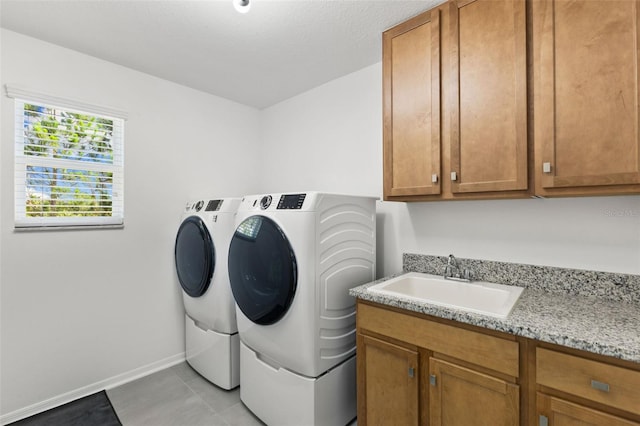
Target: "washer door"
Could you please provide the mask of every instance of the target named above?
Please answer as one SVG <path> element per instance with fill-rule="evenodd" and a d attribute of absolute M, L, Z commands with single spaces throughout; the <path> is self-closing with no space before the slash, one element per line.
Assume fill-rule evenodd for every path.
<path fill-rule="evenodd" d="M 247 318 L 255 323 L 263 325 L 273 324 L 283 317 L 291 305 L 297 287 L 297 263 L 289 241 L 279 226 L 272 220 L 263 216 L 251 216 L 242 222 L 237 228 L 230 242 L 228 266 L 231 289 L 237 305 Z"/>
<path fill-rule="evenodd" d="M 182 288 L 189 296 L 196 298 L 204 294 L 207 290 L 211 281 L 215 267 L 215 251 L 211 236 L 205 224 L 201 218 L 197 216 L 190 216 L 183 221 L 178 231 L 175 244 L 175 261 L 177 274 Z"/>

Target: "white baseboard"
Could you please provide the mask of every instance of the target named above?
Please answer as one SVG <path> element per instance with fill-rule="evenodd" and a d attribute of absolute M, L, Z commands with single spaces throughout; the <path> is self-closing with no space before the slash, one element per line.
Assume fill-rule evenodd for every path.
<path fill-rule="evenodd" d="M 5 425 L 18 420 L 34 415 L 75 400 L 101 391 L 110 389 L 170 367 L 185 361 L 185 353 L 183 352 L 112 377 L 65 393 L 0 416 L 0 425 Z"/>

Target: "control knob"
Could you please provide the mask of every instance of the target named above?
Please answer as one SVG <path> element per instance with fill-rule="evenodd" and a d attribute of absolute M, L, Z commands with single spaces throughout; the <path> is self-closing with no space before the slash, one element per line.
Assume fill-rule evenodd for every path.
<path fill-rule="evenodd" d="M 269 195 L 267 195 L 261 198 L 260 205 L 261 209 L 265 210 L 266 209 L 270 206 L 272 201 L 272 197 Z"/>

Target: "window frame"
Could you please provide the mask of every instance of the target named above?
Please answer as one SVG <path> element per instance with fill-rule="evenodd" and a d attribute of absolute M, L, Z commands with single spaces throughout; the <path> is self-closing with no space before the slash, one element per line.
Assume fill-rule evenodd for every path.
<path fill-rule="evenodd" d="M 43 230 L 110 228 L 124 228 L 124 150 L 126 113 L 112 108 L 94 105 L 79 101 L 44 94 L 27 90 L 6 84 L 7 96 L 13 99 L 14 134 L 13 138 L 14 152 L 14 231 Z M 114 132 L 112 139 L 114 156 L 112 163 L 106 163 L 61 159 L 24 155 L 24 135 L 19 127 L 24 120 L 24 103 L 50 108 L 57 108 L 68 112 L 84 114 L 113 120 Z M 112 173 L 112 181 L 111 216 L 43 216 L 31 217 L 27 216 L 27 167 L 30 162 L 40 166 L 49 163 L 47 167 L 63 165 L 65 169 Z"/>

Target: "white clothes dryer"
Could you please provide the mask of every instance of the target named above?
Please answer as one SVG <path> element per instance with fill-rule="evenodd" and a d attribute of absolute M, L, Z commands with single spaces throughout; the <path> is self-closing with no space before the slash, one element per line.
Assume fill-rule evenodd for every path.
<path fill-rule="evenodd" d="M 243 196 L 236 218 L 236 229 L 230 243 L 228 260 L 230 282 L 237 309 L 238 328 L 241 342 L 241 399 L 247 407 L 266 423 L 272 425 L 345 425 L 356 417 L 355 334 L 355 299 L 348 294 L 348 289 L 375 279 L 375 198 L 310 192 L 304 193 Z"/>
<path fill-rule="evenodd" d="M 227 259 L 229 243 L 235 229 L 234 225 L 235 215 L 240 202 L 239 198 L 227 198 L 195 201 L 186 205 L 175 241 L 175 263 L 178 279 L 182 289 L 185 312 L 185 349 L 187 362 L 205 378 L 219 387 L 229 390 L 239 386 L 239 341 L 234 302 L 230 288 L 227 267 Z"/>

